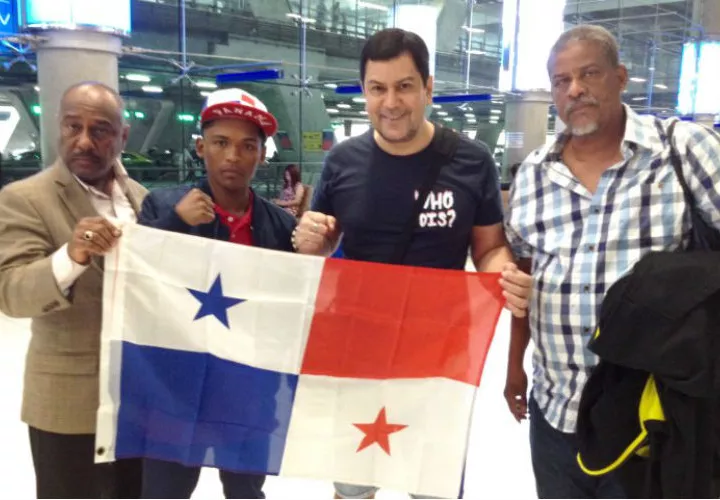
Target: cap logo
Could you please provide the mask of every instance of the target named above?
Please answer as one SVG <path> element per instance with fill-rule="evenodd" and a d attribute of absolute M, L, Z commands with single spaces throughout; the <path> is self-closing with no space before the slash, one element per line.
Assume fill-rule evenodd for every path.
<path fill-rule="evenodd" d="M 224 116 L 231 115 L 248 118 L 259 123 L 262 127 L 272 125 L 272 121 L 263 113 L 248 109 L 243 109 L 239 107 L 235 108 L 222 107 L 212 110 L 212 113 L 217 116 Z"/>

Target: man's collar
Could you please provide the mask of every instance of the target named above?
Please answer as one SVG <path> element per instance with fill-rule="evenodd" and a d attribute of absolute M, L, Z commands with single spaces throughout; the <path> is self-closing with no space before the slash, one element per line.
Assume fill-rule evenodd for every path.
<path fill-rule="evenodd" d="M 654 151 L 662 151 L 664 148 L 664 142 L 658 129 L 658 119 L 650 115 L 639 115 L 627 105 L 623 104 L 626 115 L 625 133 L 622 142 L 634 144 L 642 148 Z"/>
<path fill-rule="evenodd" d="M 129 175 L 126 170 L 119 158 L 114 161 L 113 168 L 113 177 L 123 192 L 127 193 L 127 188 L 129 177 Z M 87 184 L 74 174 L 72 174 L 82 188 L 88 193 L 92 191 L 100 192 Z"/>
<path fill-rule="evenodd" d="M 214 202 L 215 200 L 209 181 L 207 177 L 202 177 L 194 186 L 209 196 Z M 252 187 L 249 187 L 249 195 L 248 200 L 255 206 L 258 202 L 258 196 L 256 196 Z"/>

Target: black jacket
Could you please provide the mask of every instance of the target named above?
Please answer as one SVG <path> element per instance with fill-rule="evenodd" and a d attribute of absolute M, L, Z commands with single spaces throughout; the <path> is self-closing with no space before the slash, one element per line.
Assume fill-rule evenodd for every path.
<path fill-rule="evenodd" d="M 613 462 L 629 496 L 657 498 L 719 498 L 718 479 L 720 475 L 720 252 L 690 252 L 686 253 L 652 253 L 642 259 L 631 272 L 610 288 L 602 305 L 598 332 L 588 347 L 602 359 L 586 385 L 581 399 L 577 433 L 580 445 L 579 462 L 587 469 L 597 472 L 608 468 Z M 661 410 L 642 416 L 655 389 Z"/>
<path fill-rule="evenodd" d="M 212 193 L 207 180 L 202 180 L 195 186 L 180 186 L 153 190 L 144 200 L 138 222 L 143 225 L 165 230 L 225 241 L 230 241 L 230 231 L 225 225 L 221 223 L 218 217 L 211 223 L 193 227 L 182 221 L 175 211 L 175 206 L 190 190 L 196 187 L 212 197 Z M 293 251 L 291 240 L 291 235 L 296 225 L 296 221 L 294 217 L 284 210 L 254 193 L 253 200 L 253 216 L 251 228 L 254 246 L 269 249 L 285 251 Z"/>

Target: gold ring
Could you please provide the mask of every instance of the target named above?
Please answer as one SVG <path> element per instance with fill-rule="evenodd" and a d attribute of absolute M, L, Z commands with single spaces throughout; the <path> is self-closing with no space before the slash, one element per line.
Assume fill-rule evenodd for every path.
<path fill-rule="evenodd" d="M 83 236 L 84 240 L 88 241 L 92 241 L 92 240 L 94 237 L 94 232 L 89 230 L 88 230 L 84 232 Z"/>

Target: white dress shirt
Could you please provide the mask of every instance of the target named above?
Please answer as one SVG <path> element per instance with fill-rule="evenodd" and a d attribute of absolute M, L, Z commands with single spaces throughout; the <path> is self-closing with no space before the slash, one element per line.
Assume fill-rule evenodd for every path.
<path fill-rule="evenodd" d="M 126 170 L 120 161 L 116 161 L 114 168 L 115 177 L 112 183 L 112 188 L 110 196 L 83 182 L 75 176 L 74 177 L 87 194 L 92 205 L 99 215 L 118 227 L 125 223 L 136 221 L 136 214 L 126 193 L 128 175 Z M 52 256 L 52 270 L 59 289 L 66 295 L 77 279 L 81 276 L 88 266 L 79 264 L 72 260 L 68 253 L 68 244 L 64 244 Z"/>

